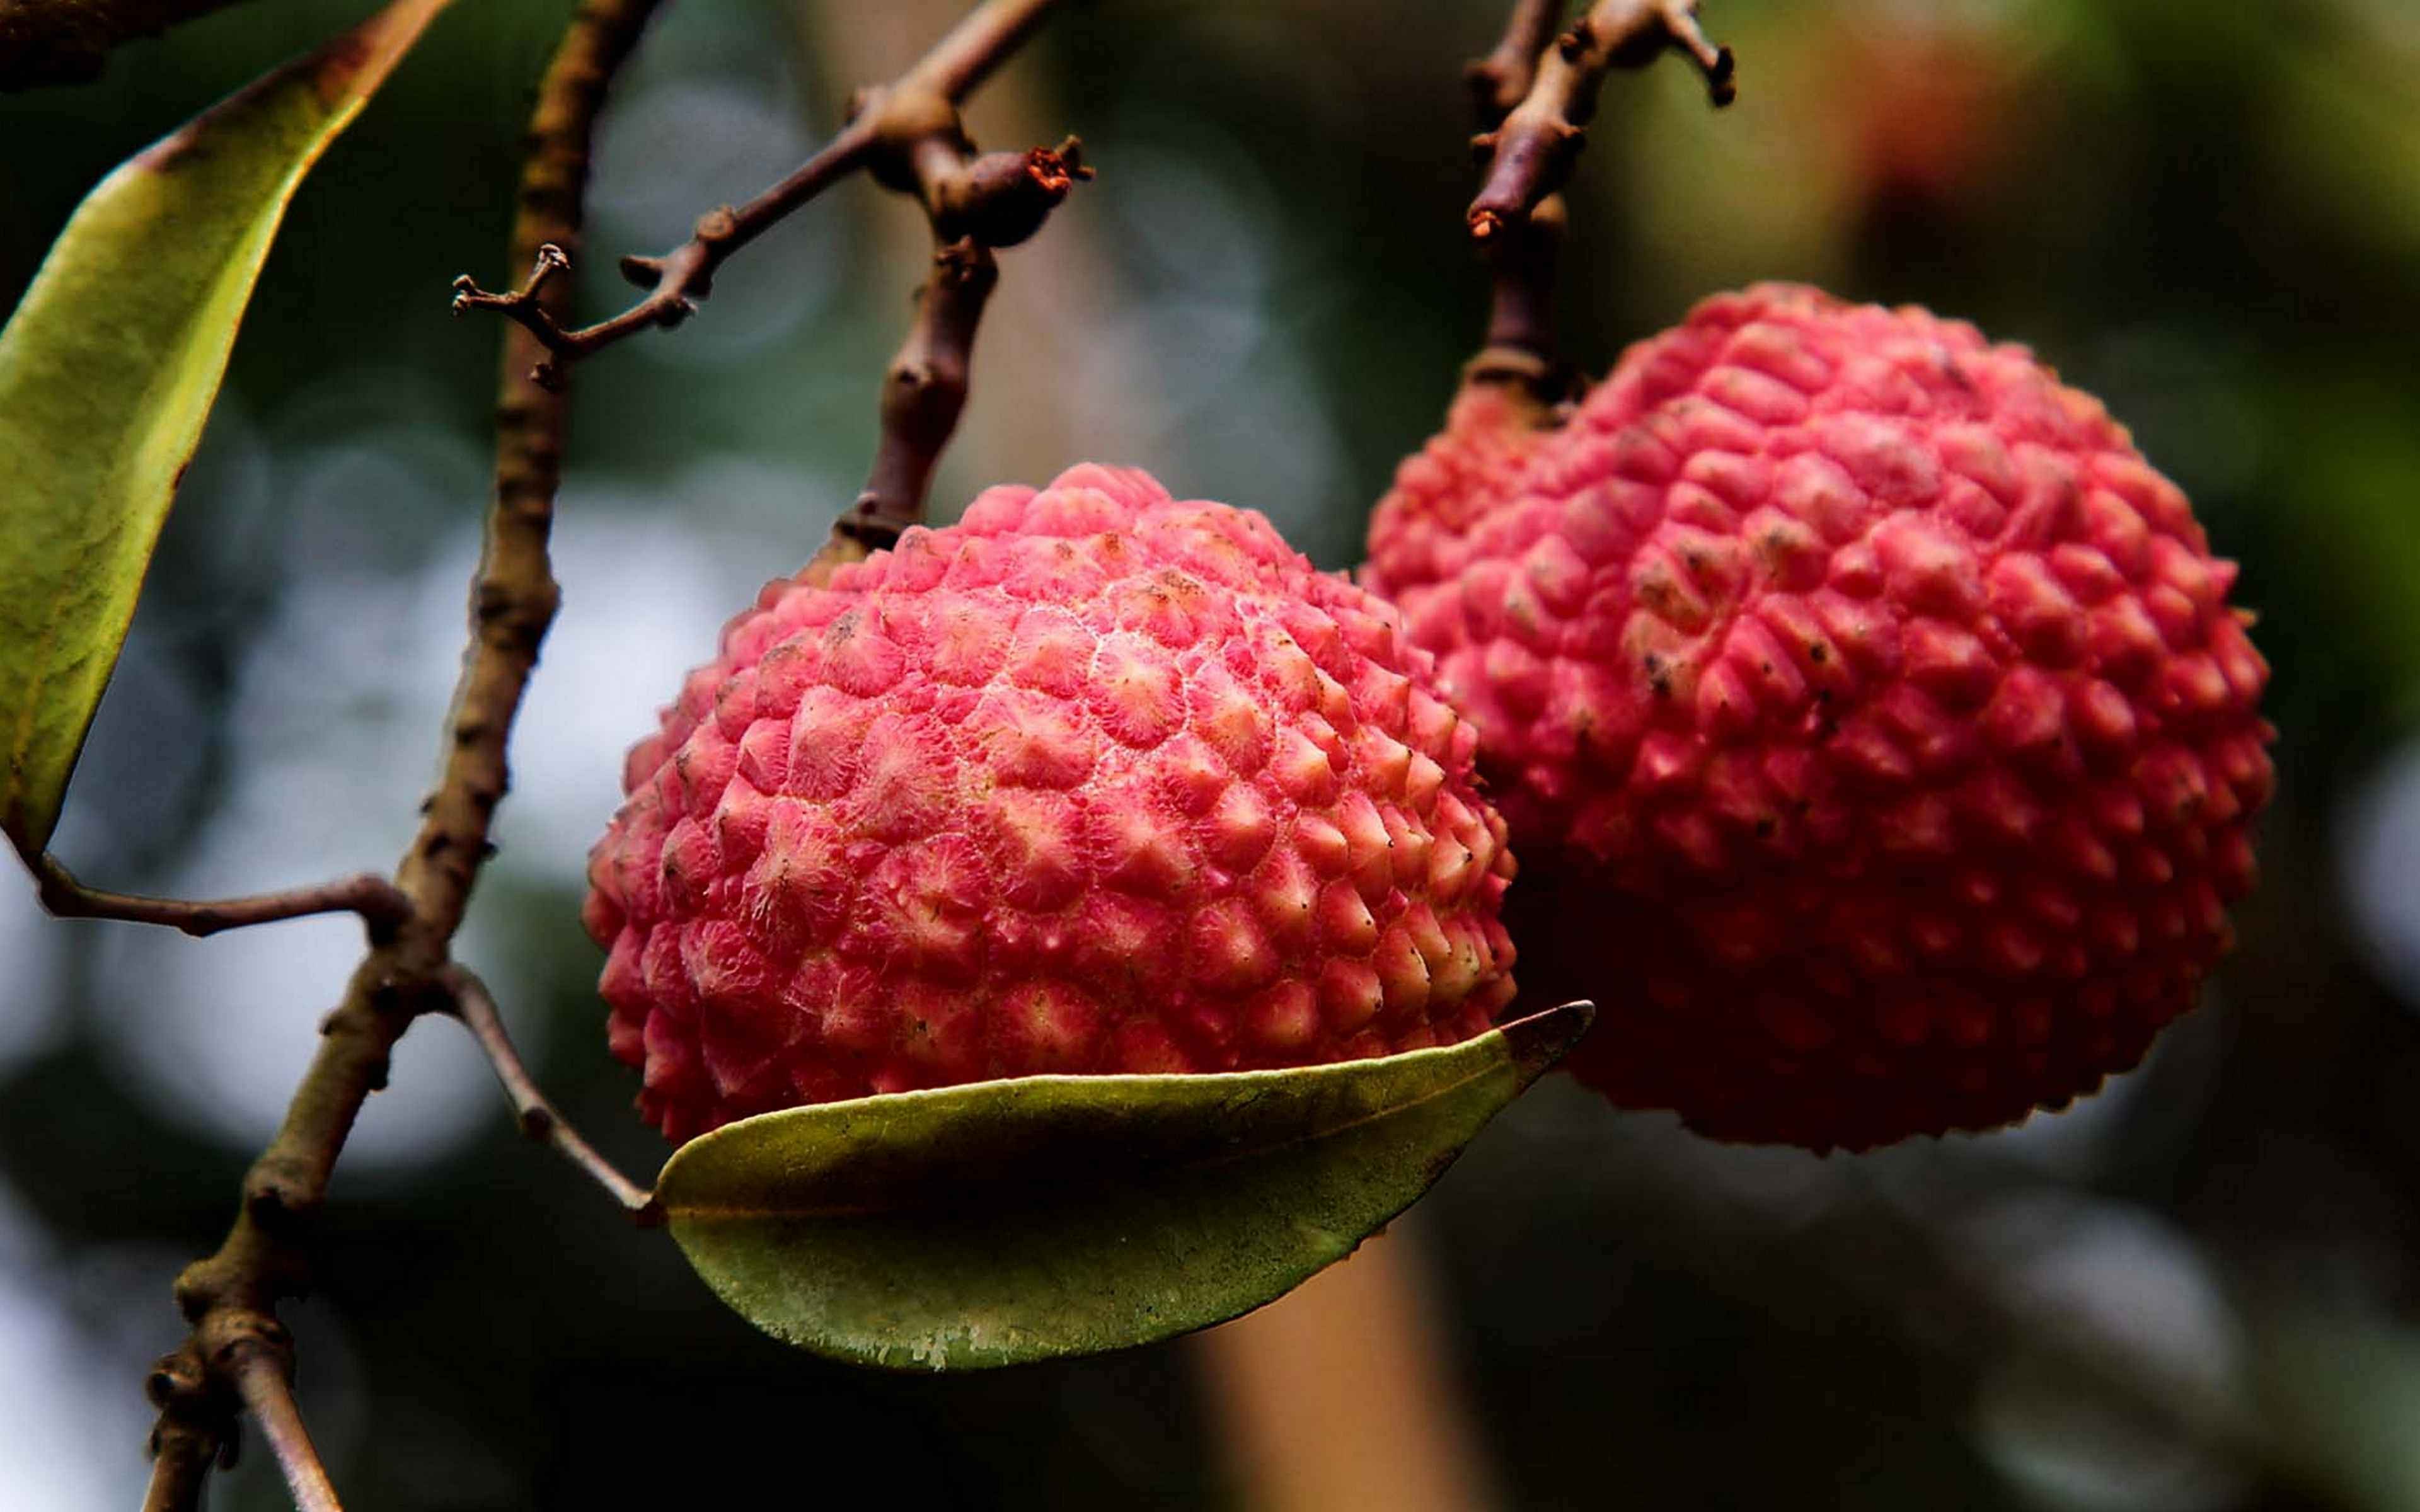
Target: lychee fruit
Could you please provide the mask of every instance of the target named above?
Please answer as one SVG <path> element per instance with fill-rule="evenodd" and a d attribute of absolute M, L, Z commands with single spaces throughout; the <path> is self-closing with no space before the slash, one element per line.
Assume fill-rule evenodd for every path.
<path fill-rule="evenodd" d="M 1411 640 L 1436 654 L 1445 690 L 1481 731 L 1481 767 L 1526 865 L 1510 904 L 1530 986 L 1595 996 L 1601 1015 L 1569 1064 L 1622 1106 L 1672 1109 L 1718 1138 L 1859 1149 L 1922 1133 L 1996 1126 L 2068 1101 L 2138 1060 L 2160 1027 L 2192 1006 L 2255 872 L 2248 824 L 2271 793 L 2270 729 L 2257 711 L 2268 671 L 2227 597 L 2237 568 L 2214 558 L 2180 489 L 2150 467 L 2097 400 L 2063 385 L 2026 351 L 1919 310 L 1854 306 L 1803 286 L 1767 285 L 1701 302 L 1679 327 L 1634 347 L 1562 427 L 1463 499 L 1440 499 L 1433 452 L 1408 460 L 1372 523 L 1372 583 L 1402 607 Z"/>
<path fill-rule="evenodd" d="M 614 1054 L 644 1071 L 640 1109 L 675 1141 L 761 1110 L 856 1096 L 1035 1073 L 1215 1072 L 1371 1057 L 1460 1041 L 1483 1031 L 1512 995 L 1512 948 L 1497 914 L 1513 866 L 1500 820 L 1474 784 L 1475 733 L 1434 692 L 1432 659 L 1404 640 L 1391 609 L 1341 577 L 1315 572 L 1257 513 L 1172 498 L 1146 474 L 1083 465 L 1044 488 L 997 486 L 977 497 L 956 527 L 909 530 L 893 548 L 811 580 L 770 583 L 627 760 L 625 803 L 592 853 L 584 922 L 610 955 L 600 980 Z"/>
<path fill-rule="evenodd" d="M 1536 451 L 1558 432 L 1552 408 L 1511 382 L 1466 382 L 1450 406 L 1444 429 L 1398 468 L 1394 486 L 1373 523 L 1363 579 L 1378 592 L 1391 592 L 1399 585 L 1433 584 L 1455 579 L 1470 557 L 1474 527 L 1511 500 Z"/>

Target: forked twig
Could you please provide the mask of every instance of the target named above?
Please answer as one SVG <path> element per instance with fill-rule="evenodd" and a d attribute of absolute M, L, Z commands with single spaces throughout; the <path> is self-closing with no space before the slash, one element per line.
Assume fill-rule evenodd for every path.
<path fill-rule="evenodd" d="M 618 266 L 627 280 L 649 292 L 633 305 L 594 325 L 570 329 L 537 298 L 545 284 L 565 266 L 559 247 L 551 262 L 542 251 L 528 284 L 502 294 L 484 290 L 468 274 L 455 280 L 455 311 L 494 310 L 521 324 L 546 350 L 532 374 L 541 384 L 557 385 L 566 366 L 644 329 L 677 327 L 709 296 L 716 272 L 729 257 L 848 174 L 886 157 L 910 162 L 938 144 L 963 143 L 955 106 L 1030 36 L 1059 0 L 985 0 L 893 85 L 861 91 L 845 128 L 789 176 L 740 206 L 719 206 L 699 217 L 687 242 L 659 256 L 623 256 Z"/>
<path fill-rule="evenodd" d="M 207 1468 L 232 1449 L 238 1404 L 253 1409 L 312 1512 L 336 1506 L 324 1476 L 295 1477 L 305 1437 L 286 1388 L 291 1351 L 275 1309 L 310 1284 L 309 1230 L 365 1100 L 385 1084 L 392 1049 L 418 1014 L 444 1008 L 448 950 L 486 856 L 494 811 L 506 788 L 510 729 L 559 597 L 547 549 L 562 455 L 566 402 L 529 380 L 535 338 L 510 332 L 498 399 L 496 485 L 470 602 L 471 639 L 447 719 L 443 770 L 394 882 L 411 908 L 388 939 L 376 940 L 321 1028 L 321 1039 L 275 1136 L 244 1175 L 241 1208 L 219 1248 L 180 1273 L 176 1297 L 190 1326 L 186 1341 L 151 1373 L 160 1412 L 147 1507 L 156 1512 L 191 1512 L 199 1505 Z M 532 117 L 514 233 L 516 258 L 534 257 L 542 244 L 570 249 L 578 235 L 594 123 L 609 80 L 636 42 L 658 0 L 582 0 L 547 70 Z M 559 285 L 533 297 L 559 301 Z"/>
<path fill-rule="evenodd" d="M 457 964 L 444 975 L 451 1000 L 448 1011 L 475 1038 L 510 1099 L 523 1134 L 557 1151 L 621 1205 L 641 1227 L 659 1224 L 663 1212 L 651 1193 L 626 1179 L 570 1125 L 538 1088 L 514 1047 L 490 992 L 474 973 Z"/>
<path fill-rule="evenodd" d="M 1705 77 L 1714 104 L 1727 105 L 1734 96 L 1734 64 L 1729 49 L 1710 44 L 1694 18 L 1699 0 L 1599 0 L 1541 56 L 1531 86 L 1497 127 L 1474 138 L 1474 149 L 1489 171 L 1466 215 L 1471 236 L 1483 242 L 1528 217 L 1533 208 L 1565 182 L 1585 139 L 1585 125 L 1593 116 L 1603 78 L 1613 66 L 1642 67 L 1669 46 L 1688 54 Z"/>
<path fill-rule="evenodd" d="M 1481 132 L 1473 138 L 1473 151 L 1487 173 L 1467 212 L 1468 228 L 1488 261 L 1491 283 L 1489 321 L 1482 348 L 1464 369 L 1464 384 L 1502 384 L 1534 400 L 1540 424 L 1547 424 L 1578 387 L 1577 376 L 1558 355 L 1552 305 L 1566 215 L 1560 193 L 1580 149 L 1605 74 L 1614 66 L 1643 66 L 1669 46 L 1688 53 L 1705 76 L 1714 105 L 1728 104 L 1734 94 L 1731 54 L 1707 41 L 1696 20 L 1697 0 L 1600 0 L 1567 30 L 1554 34 L 1560 0 L 1515 0 L 1502 38 L 1491 53 L 1466 67 Z"/>

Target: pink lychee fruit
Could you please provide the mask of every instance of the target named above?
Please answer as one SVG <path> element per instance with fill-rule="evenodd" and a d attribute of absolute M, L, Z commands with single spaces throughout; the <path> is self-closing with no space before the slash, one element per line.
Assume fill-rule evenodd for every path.
<path fill-rule="evenodd" d="M 1429 455 L 1410 459 L 1372 523 L 1373 584 L 1402 607 L 1411 640 L 1438 656 L 1443 687 L 1481 733 L 1481 764 L 1527 869 L 1510 902 L 1530 986 L 1596 997 L 1600 1019 L 1569 1063 L 1621 1106 L 1667 1109 L 1714 1137 L 1858 1149 L 1914 1134 L 1996 1126 L 2067 1102 L 2139 1059 L 2159 1028 L 2193 1005 L 2255 873 L 2248 826 L 2273 783 L 2259 701 L 2268 671 L 2227 597 L 2237 568 L 2214 558 L 2180 489 L 2152 469 L 2096 400 L 2062 384 L 2028 353 L 1919 310 L 1853 306 L 1804 286 L 1767 285 L 1701 302 L 1679 327 L 1632 347 L 1559 433 L 1523 452 L 1476 505 L 1438 499 Z"/>
<path fill-rule="evenodd" d="M 1382 593 L 1399 585 L 1430 584 L 1455 579 L 1470 559 L 1476 525 L 1510 501 L 1536 451 L 1556 434 L 1551 408 L 1509 382 L 1466 382 L 1450 406 L 1444 429 L 1399 467 L 1394 485 L 1370 532 L 1370 559 L 1363 570 L 1364 580 Z"/>
<path fill-rule="evenodd" d="M 758 1111 L 862 1095 L 1037 1073 L 1215 1072 L 1377 1056 L 1473 1037 L 1511 1000 L 1512 950 L 1497 913 L 1513 867 L 1500 818 L 1476 791 L 1475 733 L 1434 691 L 1432 659 L 1404 640 L 1392 609 L 1341 577 L 1317 573 L 1256 513 L 1172 498 L 1144 473 L 1083 465 L 1044 488 L 992 487 L 951 529 L 910 529 L 894 548 L 829 576 L 770 583 L 627 761 L 625 803 L 592 853 L 586 927 L 610 954 L 601 978 L 613 1053 L 644 1072 L 640 1109 L 675 1141 Z"/>

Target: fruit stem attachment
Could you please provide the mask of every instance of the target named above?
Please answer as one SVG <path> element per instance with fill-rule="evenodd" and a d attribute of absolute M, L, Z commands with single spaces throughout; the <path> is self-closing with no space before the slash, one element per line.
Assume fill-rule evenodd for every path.
<path fill-rule="evenodd" d="M 361 916 L 373 943 L 389 938 L 411 914 L 411 900 L 385 877 L 366 872 L 317 885 L 221 900 L 194 901 L 116 893 L 85 887 L 59 859 L 44 851 L 34 863 L 40 903 L 53 916 L 64 918 L 96 918 L 168 925 L 199 938 L 231 929 L 321 914 L 349 912 Z"/>
<path fill-rule="evenodd" d="M 972 344 L 999 271 L 991 251 L 1030 238 L 1074 183 L 1093 177 L 1077 137 L 1025 153 L 975 153 L 952 110 L 946 124 L 931 126 L 874 169 L 877 180 L 915 194 L 925 208 L 935 243 L 930 273 L 918 290 L 916 313 L 908 336 L 887 371 L 881 393 L 879 440 L 864 490 L 833 525 L 832 547 L 858 555 L 890 547 L 907 528 L 922 522 L 933 470 L 954 427 L 967 397 Z"/>
<path fill-rule="evenodd" d="M 445 1011 L 471 1033 L 488 1057 L 514 1107 L 522 1133 L 559 1153 L 623 1207 L 639 1227 L 654 1227 L 662 1221 L 662 1212 L 653 1195 L 624 1177 L 576 1131 L 538 1088 L 514 1047 L 490 991 L 474 973 L 458 964 L 447 969 L 442 979 L 451 997 Z"/>
<path fill-rule="evenodd" d="M 544 349 L 530 372 L 541 386 L 558 386 L 567 365 L 647 328 L 672 329 L 686 320 L 710 293 L 713 278 L 724 260 L 851 173 L 868 167 L 886 181 L 886 163 L 915 161 L 938 146 L 965 145 L 955 107 L 1030 36 L 1060 0 L 985 0 L 893 84 L 860 90 L 845 126 L 795 171 L 742 205 L 715 207 L 697 218 L 689 240 L 659 256 L 625 255 L 618 265 L 626 280 L 648 293 L 635 304 L 606 319 L 576 330 L 562 323 L 562 312 L 536 298 L 549 279 L 567 264 L 559 249 L 552 264 L 541 259 L 522 287 L 499 294 L 484 290 L 467 274 L 455 279 L 454 312 L 495 310 L 522 326 Z M 989 246 L 1010 245 L 1018 236 L 985 239 Z M 926 198 L 938 227 L 945 208 Z"/>
<path fill-rule="evenodd" d="M 1561 6 L 1554 0 L 1515 0 L 1501 39 L 1491 53 L 1466 67 L 1480 131 L 1471 147 L 1486 177 L 1466 213 L 1469 233 L 1487 261 L 1491 275 L 1490 316 L 1483 347 L 1464 369 L 1464 384 L 1502 384 L 1536 401 L 1540 424 L 1553 424 L 1557 407 L 1573 397 L 1579 382 L 1573 369 L 1557 355 L 1552 302 L 1566 218 L 1560 193 L 1582 147 L 1604 77 L 1614 66 L 1643 67 L 1670 46 L 1689 54 L 1703 73 L 1714 106 L 1728 105 L 1734 96 L 1732 54 L 1709 42 L 1696 21 L 1697 0 L 1600 0 L 1559 36 L 1553 29 Z"/>
<path fill-rule="evenodd" d="M 915 315 L 908 336 L 887 370 L 881 390 L 879 440 L 865 486 L 850 509 L 834 521 L 833 534 L 865 553 L 892 546 L 906 528 L 921 520 L 933 470 L 961 414 L 968 393 L 972 343 L 985 307 L 999 277 L 997 263 L 989 250 L 970 238 L 937 247 L 929 274 L 918 290 Z"/>
<path fill-rule="evenodd" d="M 183 1512 L 198 1507 L 208 1467 L 232 1455 L 238 1407 L 250 1407 L 281 1454 L 308 1443 L 290 1403 L 291 1345 L 274 1311 L 311 1284 L 309 1237 L 339 1154 L 368 1095 L 385 1086 L 392 1048 L 417 1016 L 448 1008 L 449 948 L 488 854 L 492 816 L 509 783 L 505 754 L 514 718 L 559 597 L 547 548 L 567 416 L 564 396 L 530 376 L 545 347 L 526 326 L 507 328 L 497 410 L 497 477 L 470 600 L 470 642 L 446 720 L 443 772 L 392 883 L 410 909 L 357 967 L 272 1140 L 244 1177 L 241 1208 L 219 1249 L 180 1274 L 175 1290 L 191 1333 L 149 1375 L 152 1398 L 161 1409 L 147 1509 Z M 539 262 L 542 246 L 576 253 L 594 122 L 611 78 L 635 44 L 658 0 L 582 0 L 541 82 L 529 130 L 513 239 L 514 259 Z M 287 1458 L 289 1479 L 305 1508 L 335 1507 L 322 1473 L 310 1492 Z M 552 318 L 566 295 L 561 283 L 539 277 L 527 297 Z M 268 1350 L 274 1371 L 248 1363 Z"/>
<path fill-rule="evenodd" d="M 1490 275 L 1489 318 L 1482 347 L 1464 367 L 1464 385 L 1498 384 L 1516 391 L 1536 402 L 1540 424 L 1552 424 L 1556 408 L 1575 395 L 1582 383 L 1575 369 L 1559 355 L 1554 313 L 1559 254 L 1568 224 L 1563 196 L 1559 193 L 1546 196 L 1520 223 L 1509 224 L 1483 246 Z"/>

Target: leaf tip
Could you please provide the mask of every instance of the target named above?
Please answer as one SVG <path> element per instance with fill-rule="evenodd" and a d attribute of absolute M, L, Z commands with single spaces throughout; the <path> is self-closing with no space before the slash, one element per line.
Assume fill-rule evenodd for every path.
<path fill-rule="evenodd" d="M 1513 1059 L 1523 1070 L 1525 1081 L 1532 1080 L 1548 1070 L 1576 1044 L 1593 1024 L 1597 1010 L 1593 1001 L 1579 999 L 1557 1005 L 1499 1026 Z"/>

